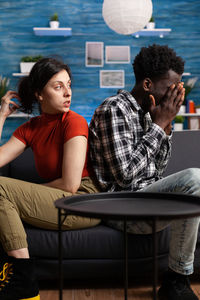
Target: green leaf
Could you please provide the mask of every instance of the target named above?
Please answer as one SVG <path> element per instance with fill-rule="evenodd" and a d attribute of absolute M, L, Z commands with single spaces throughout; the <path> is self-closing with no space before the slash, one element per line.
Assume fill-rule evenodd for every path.
<path fill-rule="evenodd" d="M 1 74 L 0 76 L 0 102 L 1 104 L 1 99 L 6 93 L 9 89 L 9 87 L 10 79 L 2 76 Z"/>

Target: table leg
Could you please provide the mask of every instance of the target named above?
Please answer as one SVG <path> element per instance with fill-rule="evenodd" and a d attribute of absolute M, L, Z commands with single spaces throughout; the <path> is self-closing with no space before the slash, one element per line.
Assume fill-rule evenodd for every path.
<path fill-rule="evenodd" d="M 157 298 L 157 275 L 158 277 L 157 270 L 157 241 L 156 224 L 156 218 L 154 218 L 153 221 L 152 229 L 153 233 L 153 270 L 154 274 L 153 285 L 153 299 L 156 300 Z"/>
<path fill-rule="evenodd" d="M 62 260 L 63 256 L 62 249 L 62 227 L 61 229 L 62 225 L 61 214 L 61 210 L 59 207 L 58 212 L 58 230 L 59 230 L 58 234 L 59 238 L 58 242 L 59 252 L 59 300 L 62 300 L 63 282 L 63 277 Z"/>
<path fill-rule="evenodd" d="M 124 232 L 123 230 L 124 236 L 123 238 L 124 242 L 124 299 L 127 300 L 128 281 L 128 258 L 127 237 L 127 223 L 125 218 L 124 221 Z"/>

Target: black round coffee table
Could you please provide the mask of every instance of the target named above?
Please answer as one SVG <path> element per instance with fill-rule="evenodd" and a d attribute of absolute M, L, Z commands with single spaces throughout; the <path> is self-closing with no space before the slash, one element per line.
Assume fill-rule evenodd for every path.
<path fill-rule="evenodd" d="M 153 248 L 153 254 L 152 252 L 154 271 L 153 294 L 153 299 L 156 300 L 157 274 L 157 262 L 156 255 L 157 251 L 156 228 L 156 222 L 159 220 L 170 220 L 180 218 L 188 218 L 195 217 L 200 215 L 200 197 L 191 195 L 170 193 L 156 193 L 134 192 L 114 192 L 112 193 L 105 193 L 87 194 L 62 198 L 55 201 L 55 205 L 58 209 L 59 248 L 60 283 L 60 300 L 62 300 L 62 284 L 63 280 L 62 271 L 62 225 L 67 215 L 76 215 L 104 219 L 111 219 L 122 220 L 124 224 L 124 299 L 127 300 L 128 278 L 128 264 L 127 239 L 126 222 L 129 220 L 152 220 Z"/>

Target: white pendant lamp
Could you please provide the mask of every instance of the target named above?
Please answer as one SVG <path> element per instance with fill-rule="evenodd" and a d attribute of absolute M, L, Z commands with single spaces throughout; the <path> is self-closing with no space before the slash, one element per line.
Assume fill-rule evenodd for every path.
<path fill-rule="evenodd" d="M 152 0 L 104 0 L 103 5 L 102 14 L 105 22 L 111 29 L 120 34 L 128 35 L 138 31 L 144 28 L 149 21 L 152 15 Z"/>

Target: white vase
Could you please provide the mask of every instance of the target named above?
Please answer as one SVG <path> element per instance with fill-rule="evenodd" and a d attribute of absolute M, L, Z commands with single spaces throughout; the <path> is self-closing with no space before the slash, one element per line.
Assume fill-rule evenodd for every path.
<path fill-rule="evenodd" d="M 183 123 L 174 123 L 174 131 L 182 131 L 183 129 Z"/>
<path fill-rule="evenodd" d="M 194 130 L 199 130 L 199 118 L 197 117 L 188 117 L 188 125 L 189 129 Z"/>
<path fill-rule="evenodd" d="M 155 22 L 148 22 L 146 26 L 147 29 L 152 30 L 155 28 Z"/>
<path fill-rule="evenodd" d="M 20 62 L 20 69 L 21 73 L 29 73 L 34 65 L 36 63 L 34 62 Z"/>
<path fill-rule="evenodd" d="M 181 105 L 180 109 L 178 114 L 181 114 L 186 113 L 186 105 Z"/>
<path fill-rule="evenodd" d="M 51 21 L 50 22 L 49 21 L 50 27 L 54 29 L 59 28 L 59 22 L 57 21 Z"/>

